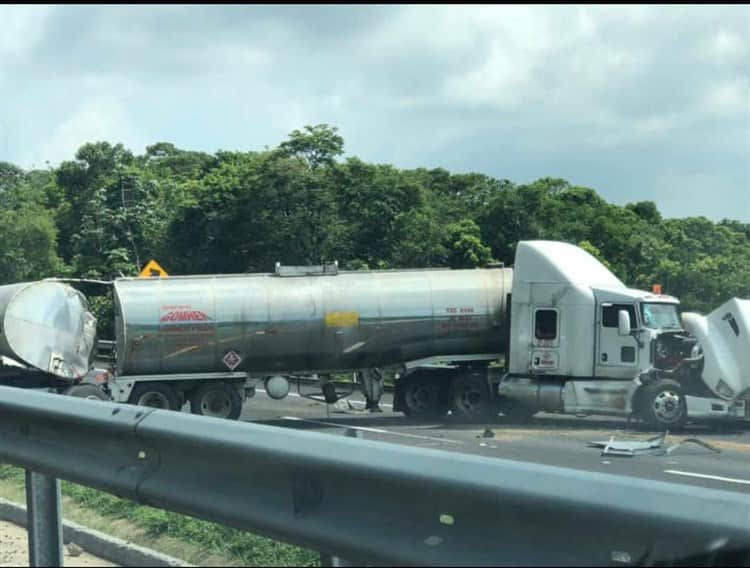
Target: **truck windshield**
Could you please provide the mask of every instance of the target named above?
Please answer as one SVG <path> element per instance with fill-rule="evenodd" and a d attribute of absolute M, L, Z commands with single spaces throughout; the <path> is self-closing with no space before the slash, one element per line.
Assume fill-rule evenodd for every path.
<path fill-rule="evenodd" d="M 681 325 L 677 310 L 677 306 L 673 304 L 657 303 L 643 303 L 641 306 L 642 317 L 645 326 L 652 329 L 681 329 Z"/>

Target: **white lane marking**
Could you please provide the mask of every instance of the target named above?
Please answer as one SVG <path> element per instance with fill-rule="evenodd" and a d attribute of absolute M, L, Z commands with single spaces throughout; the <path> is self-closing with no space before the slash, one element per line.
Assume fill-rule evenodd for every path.
<path fill-rule="evenodd" d="M 357 404 L 364 405 L 365 401 L 351 400 L 352 404 Z M 390 408 L 394 407 L 391 404 L 381 403 L 380 402 L 380 406 Z M 301 397 L 301 395 L 297 393 L 293 393 L 291 392 L 286 396 Z M 258 392 L 266 393 L 267 392 L 263 389 L 259 388 L 255 390 Z"/>
<path fill-rule="evenodd" d="M 692 477 L 716 480 L 731 483 L 750 485 L 750 480 L 743 479 L 731 478 L 720 476 L 675 470 L 665 470 L 664 473 Z"/>
<path fill-rule="evenodd" d="M 442 443 L 463 444 L 463 442 L 456 440 L 398 432 L 375 428 L 356 426 L 348 424 L 339 424 L 291 416 L 281 416 L 280 418 L 284 420 L 312 423 L 330 427 L 341 428 L 348 428 L 361 431 L 382 434 L 412 438 L 417 439 L 436 441 Z"/>

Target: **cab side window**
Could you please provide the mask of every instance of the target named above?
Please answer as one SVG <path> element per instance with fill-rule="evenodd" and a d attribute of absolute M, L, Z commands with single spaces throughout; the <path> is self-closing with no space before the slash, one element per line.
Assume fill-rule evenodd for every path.
<path fill-rule="evenodd" d="M 616 328 L 618 327 L 618 312 L 625 309 L 629 314 L 632 328 L 636 328 L 638 327 L 635 307 L 631 304 L 615 304 L 610 306 L 606 306 L 602 308 L 602 326 Z"/>
<path fill-rule="evenodd" d="M 535 314 L 535 338 L 541 340 L 553 340 L 557 338 L 558 311 L 554 309 L 538 309 Z"/>

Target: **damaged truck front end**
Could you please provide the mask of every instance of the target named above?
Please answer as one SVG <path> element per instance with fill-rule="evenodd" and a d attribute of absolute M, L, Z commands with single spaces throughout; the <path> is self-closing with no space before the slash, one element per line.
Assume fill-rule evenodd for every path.
<path fill-rule="evenodd" d="M 697 341 L 693 353 L 699 353 L 701 360 L 696 374 L 705 393 L 703 397 L 687 397 L 688 409 L 691 417 L 700 418 L 750 419 L 750 315 L 750 300 L 733 298 L 720 306 L 707 315 L 689 312 L 682 314 L 683 325 Z"/>

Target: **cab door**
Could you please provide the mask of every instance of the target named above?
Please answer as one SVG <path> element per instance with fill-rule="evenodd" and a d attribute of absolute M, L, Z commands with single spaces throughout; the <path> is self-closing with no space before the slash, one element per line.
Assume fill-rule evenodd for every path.
<path fill-rule="evenodd" d="M 628 303 L 620 303 L 604 302 L 599 305 L 597 318 L 598 334 L 597 365 L 596 376 L 619 378 L 632 378 L 634 370 L 638 368 L 639 349 L 636 339 L 632 336 L 620 336 L 618 332 L 618 312 L 624 310 L 629 313 L 632 329 L 638 328 L 635 305 Z"/>

